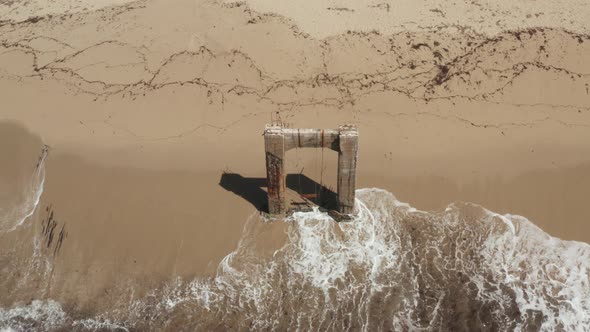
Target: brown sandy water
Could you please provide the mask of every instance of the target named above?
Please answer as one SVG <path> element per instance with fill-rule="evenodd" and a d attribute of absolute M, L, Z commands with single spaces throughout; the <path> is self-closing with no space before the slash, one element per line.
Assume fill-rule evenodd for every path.
<path fill-rule="evenodd" d="M 42 11 L 28 3 L 6 4 L 14 11 L 0 11 L 0 72 L 0 217 L 0 329 L 31 330 L 244 330 L 248 329 L 411 330 L 567 330 L 589 327 L 589 216 L 585 201 L 590 194 L 590 96 L 589 38 L 583 17 L 586 7 L 564 15 L 568 22 L 547 24 L 557 13 L 546 3 L 546 17 L 533 15 L 527 25 L 505 19 L 500 28 L 486 29 L 465 16 L 464 25 L 448 24 L 451 18 L 430 24 L 383 27 L 389 13 L 363 32 L 334 31 L 317 24 L 312 28 L 293 8 L 267 9 L 262 1 L 248 5 L 202 1 L 140 1 L 112 7 L 84 7 L 82 1 L 72 8 L 61 8 L 58 1 Z M 298 214 L 286 221 L 266 222 L 259 212 L 265 204 L 262 128 L 273 119 L 294 127 L 330 128 L 346 122 L 356 123 L 361 132 L 358 183 L 358 189 L 357 221 L 337 225 L 320 211 Z M 291 197 L 320 183 L 334 188 L 336 155 L 328 151 L 298 150 L 287 153 Z M 340 25 L 354 14 L 361 23 L 368 10 L 349 5 L 351 11 L 330 9 L 317 14 Z M 500 14 L 503 1 L 484 15 Z M 395 11 L 410 22 L 413 12 Z M 259 12 L 255 9 L 276 11 L 286 16 Z"/>

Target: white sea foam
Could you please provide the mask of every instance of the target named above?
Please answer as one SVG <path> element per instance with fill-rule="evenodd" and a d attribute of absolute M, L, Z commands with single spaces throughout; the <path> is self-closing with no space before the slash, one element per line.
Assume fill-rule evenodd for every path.
<path fill-rule="evenodd" d="M 49 330 L 56 329 L 63 325 L 66 321 L 66 314 L 59 303 L 51 300 L 47 301 L 34 300 L 31 304 L 23 306 L 18 306 L 11 309 L 6 309 L 0 308 L 0 330 L 13 331 Z"/>
<path fill-rule="evenodd" d="M 45 302 L 48 313 L 39 314 L 39 303 L 24 307 L 0 311 L 0 325 L 15 329 L 15 316 L 26 317 L 25 322 L 46 317 L 55 322 L 87 330 L 131 327 L 150 330 L 165 329 L 174 320 L 188 329 L 203 330 L 211 329 L 336 330 L 467 330 L 480 329 L 525 331 L 530 330 L 552 331 L 557 330 L 590 331 L 590 245 L 551 237 L 522 216 L 500 215 L 473 204 L 457 203 L 438 213 L 419 211 L 397 200 L 391 193 L 375 188 L 357 190 L 357 217 L 351 222 L 336 223 L 328 215 L 317 210 L 296 213 L 286 221 L 289 225 L 287 242 L 268 259 L 261 258 L 256 251 L 257 230 L 268 225 L 256 215 L 250 216 L 237 249 L 222 260 L 215 277 L 186 281 L 176 278 L 164 287 L 152 290 L 147 296 L 100 315 L 70 322 L 57 303 Z"/>
<path fill-rule="evenodd" d="M 34 300 L 30 304 L 9 309 L 4 309 L 0 308 L 0 331 L 4 332 L 21 331 L 49 331 L 58 329 L 71 328 L 75 330 L 94 331 L 111 331 L 115 330 L 120 331 L 128 331 L 127 328 L 108 319 L 99 318 L 90 318 L 78 320 L 74 320 L 66 313 L 58 302 L 51 300 L 44 301 L 38 300 Z"/>
<path fill-rule="evenodd" d="M 488 318 L 470 317 L 482 325 L 493 323 L 499 327 L 525 330 L 532 327 L 547 331 L 563 328 L 567 330 L 590 329 L 590 288 L 589 284 L 590 248 L 587 244 L 557 239 L 549 236 L 525 218 L 512 215 L 499 215 L 472 204 L 454 204 L 438 214 L 419 211 L 397 200 L 388 192 L 377 189 L 358 190 L 357 219 L 347 223 L 334 223 L 328 215 L 318 211 L 295 213 L 290 219 L 289 241 L 264 268 L 257 266 L 258 273 L 247 273 L 255 269 L 244 262 L 243 247 L 227 256 L 222 263 L 217 277 L 212 284 L 201 283 L 193 284 L 192 296 L 202 297 L 209 307 L 215 306 L 211 298 L 219 299 L 217 305 L 239 295 L 241 304 L 252 301 L 262 308 L 285 305 L 269 300 L 276 289 L 276 278 L 287 278 L 286 289 L 307 291 L 313 307 L 325 311 L 315 325 L 306 326 L 302 319 L 296 321 L 300 328 L 321 326 L 327 312 L 338 312 L 339 306 L 348 301 L 354 301 L 354 310 L 350 313 L 366 328 L 376 327 L 370 321 L 372 300 L 384 291 L 399 288 L 398 292 L 406 294 L 398 299 L 401 304 L 398 309 L 390 312 L 392 328 L 435 328 L 448 320 L 445 305 L 459 301 L 453 297 L 467 296 L 484 311 L 489 309 Z M 269 322 L 277 321 L 258 311 L 250 317 L 257 327 L 270 327 Z M 450 293 L 453 287 L 461 289 L 461 283 L 470 284 L 472 288 L 463 295 Z M 423 293 L 431 290 L 433 299 L 426 300 Z M 422 306 L 430 308 L 431 312 L 420 312 Z M 465 280 L 457 284 L 455 278 L 464 276 Z M 302 310 L 301 317 L 311 314 Z M 194 288 L 204 287 L 202 293 Z"/>

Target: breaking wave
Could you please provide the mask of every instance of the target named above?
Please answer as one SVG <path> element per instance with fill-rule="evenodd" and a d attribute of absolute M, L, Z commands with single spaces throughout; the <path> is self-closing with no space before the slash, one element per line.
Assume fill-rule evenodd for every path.
<path fill-rule="evenodd" d="M 214 277 L 189 280 L 175 279 L 139 298 L 113 303 L 111 311 L 89 314 L 64 311 L 64 306 L 52 300 L 34 301 L 27 305 L 0 310 L 0 329 L 17 331 L 34 329 L 47 330 L 66 328 L 74 330 L 267 330 L 426 330 L 504 330 L 525 331 L 590 330 L 590 244 L 561 240 L 548 235 L 525 218 L 513 215 L 500 215 L 471 203 L 454 203 L 441 212 L 423 212 L 397 200 L 392 193 L 378 189 L 357 189 L 357 217 L 351 222 L 336 223 L 327 214 L 317 211 L 296 213 L 288 219 L 287 242 L 269 257 L 260 254 L 257 244 L 261 230 L 269 224 L 256 213 L 246 223 L 237 249 L 222 260 Z"/>
<path fill-rule="evenodd" d="M 11 232 L 23 224 L 28 218 L 32 216 L 39 203 L 43 191 L 45 178 L 45 162 L 48 152 L 48 147 L 44 146 L 34 171 L 27 186 L 24 188 L 25 192 L 23 196 L 26 199 L 20 204 L 6 208 L 0 207 L 0 232 Z"/>

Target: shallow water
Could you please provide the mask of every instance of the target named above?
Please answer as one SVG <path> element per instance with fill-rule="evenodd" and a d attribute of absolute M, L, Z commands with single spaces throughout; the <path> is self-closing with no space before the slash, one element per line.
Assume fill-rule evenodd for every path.
<path fill-rule="evenodd" d="M 283 221 L 268 221 L 255 212 L 246 221 L 238 247 L 223 259 L 212 277 L 176 278 L 146 288 L 121 276 L 121 282 L 108 298 L 108 304 L 97 301 L 94 307 L 80 307 L 67 299 L 56 300 L 47 290 L 55 273 L 50 251 L 43 250 L 45 229 L 33 236 L 33 243 L 23 243 L 12 253 L 2 254 L 3 270 L 1 284 L 12 303 L 0 309 L 0 329 L 4 331 L 49 330 L 91 331 L 96 330 L 363 330 L 451 330 L 582 331 L 590 329 L 590 244 L 552 238 L 524 217 L 512 215 L 500 215 L 471 203 L 453 203 L 440 213 L 423 212 L 397 200 L 392 193 L 374 188 L 357 190 L 357 217 L 352 222 L 336 223 L 326 214 L 318 211 L 298 213 Z M 43 190 L 45 149 L 27 190 L 32 197 L 5 218 L 2 231 L 4 236 L 13 232 L 25 232 L 33 226 L 30 216 Z M 287 240 L 278 250 L 268 253 L 261 242 L 267 240 L 263 233 L 272 223 L 286 223 Z"/>

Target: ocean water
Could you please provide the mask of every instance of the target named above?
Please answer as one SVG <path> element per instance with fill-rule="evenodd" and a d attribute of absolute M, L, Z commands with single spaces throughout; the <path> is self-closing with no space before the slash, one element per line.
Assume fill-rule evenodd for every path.
<path fill-rule="evenodd" d="M 82 311 L 46 296 L 0 308 L 0 331 L 205 331 L 246 330 L 415 331 L 590 331 L 590 245 L 551 237 L 524 217 L 498 214 L 472 203 L 453 203 L 441 212 L 419 211 L 400 201 L 390 192 L 375 188 L 357 189 L 356 218 L 349 222 L 336 223 L 326 214 L 318 210 L 295 213 L 286 220 L 268 221 L 255 212 L 246 221 L 238 247 L 221 261 L 214 276 L 187 280 L 175 278 L 138 296 L 121 295 L 106 307 L 91 312 Z M 30 219 L 43 192 L 45 149 L 28 188 L 29 199 L 2 216 L 2 232 L 7 233 L 30 227 Z M 39 248 L 39 239 L 30 244 L 31 257 L 24 266 L 26 271 L 17 282 L 21 284 L 39 282 L 49 277 L 52 270 L 51 262 Z M 287 223 L 287 242 L 269 257 L 260 254 L 257 247 L 261 231 L 271 222 Z M 6 286 L 10 271 L 5 258 L 1 285 Z"/>

